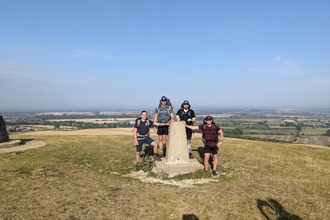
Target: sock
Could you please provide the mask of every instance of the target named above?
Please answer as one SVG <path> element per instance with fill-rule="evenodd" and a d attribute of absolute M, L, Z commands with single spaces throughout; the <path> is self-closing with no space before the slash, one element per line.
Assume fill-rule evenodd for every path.
<path fill-rule="evenodd" d="M 191 152 L 192 154 L 192 148 L 188 148 L 190 154 Z"/>

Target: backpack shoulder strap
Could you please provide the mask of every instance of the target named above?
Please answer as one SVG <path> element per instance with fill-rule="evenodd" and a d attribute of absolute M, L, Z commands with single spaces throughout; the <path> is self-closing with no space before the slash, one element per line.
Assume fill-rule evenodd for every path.
<path fill-rule="evenodd" d="M 137 126 L 135 127 L 139 127 L 139 126 L 141 122 L 141 118 L 137 118 L 136 120 Z"/>

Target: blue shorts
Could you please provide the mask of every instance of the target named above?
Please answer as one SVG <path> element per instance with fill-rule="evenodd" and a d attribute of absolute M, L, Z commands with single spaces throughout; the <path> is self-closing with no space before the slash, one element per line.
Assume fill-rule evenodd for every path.
<path fill-rule="evenodd" d="M 145 137 L 147 138 L 139 140 L 138 139 L 139 145 L 136 146 L 136 152 L 140 152 L 142 151 L 142 147 L 144 143 L 149 144 L 147 145 L 151 145 L 152 141 L 153 142 L 155 141 L 151 138 L 149 137 Z"/>

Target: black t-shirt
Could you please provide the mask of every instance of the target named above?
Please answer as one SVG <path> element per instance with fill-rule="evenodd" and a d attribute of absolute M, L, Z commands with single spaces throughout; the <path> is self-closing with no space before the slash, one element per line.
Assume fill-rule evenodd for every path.
<path fill-rule="evenodd" d="M 180 121 L 186 121 L 187 125 L 191 125 L 194 123 L 190 122 L 187 122 L 188 119 L 192 119 L 192 118 L 196 117 L 194 111 L 192 109 L 188 109 L 187 113 L 186 111 L 185 113 L 184 109 L 179 109 L 176 114 L 177 115 L 180 117 Z"/>
<path fill-rule="evenodd" d="M 153 121 L 151 121 L 148 119 L 147 119 L 144 121 L 143 122 L 141 118 L 137 118 L 135 121 L 134 129 L 135 128 L 137 128 L 137 133 L 141 135 L 145 135 L 148 134 L 149 130 L 150 127 L 153 126 Z M 149 126 L 147 125 L 149 124 Z M 148 122 L 149 120 L 149 123 Z"/>

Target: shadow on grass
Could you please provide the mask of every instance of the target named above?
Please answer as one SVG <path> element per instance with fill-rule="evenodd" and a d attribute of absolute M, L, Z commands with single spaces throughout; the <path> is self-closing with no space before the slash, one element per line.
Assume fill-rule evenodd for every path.
<path fill-rule="evenodd" d="M 279 220 L 302 220 L 299 216 L 291 214 L 284 210 L 283 206 L 280 203 L 273 199 L 268 199 L 268 201 L 264 200 L 257 199 L 257 207 L 263 216 L 268 220 L 274 219 Z"/>
<path fill-rule="evenodd" d="M 199 220 L 199 218 L 194 214 L 185 214 L 182 216 L 182 220 Z"/>
<path fill-rule="evenodd" d="M 31 141 L 35 140 L 33 139 L 21 139 L 21 144 L 24 145 L 28 142 Z"/>

